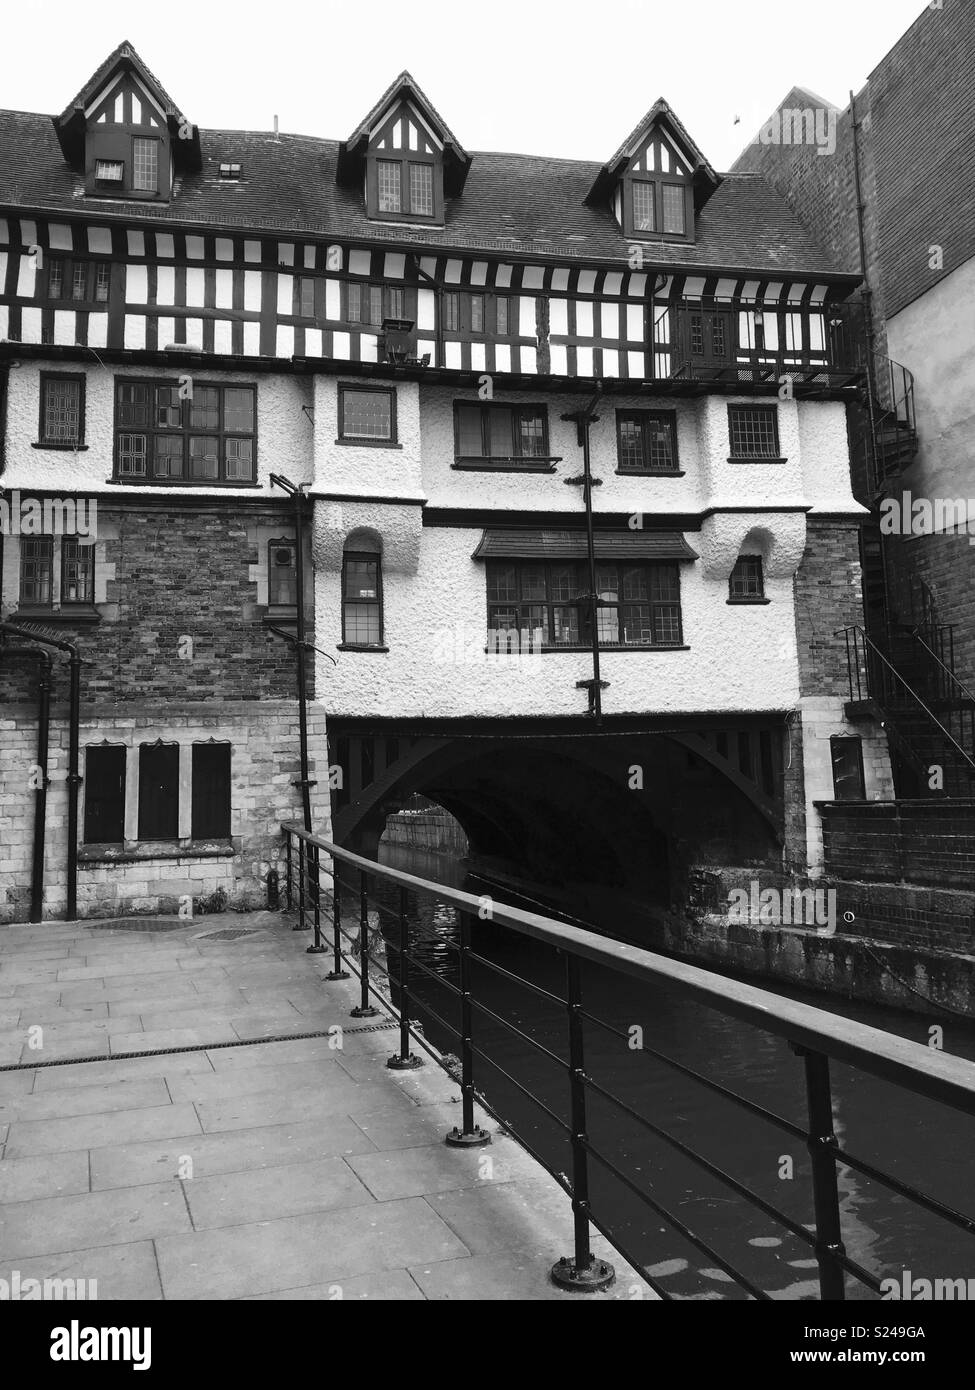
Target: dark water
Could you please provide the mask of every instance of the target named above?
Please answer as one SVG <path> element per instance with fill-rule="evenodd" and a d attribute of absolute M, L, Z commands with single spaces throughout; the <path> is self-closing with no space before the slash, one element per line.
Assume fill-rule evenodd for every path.
<path fill-rule="evenodd" d="M 627 1044 L 633 1028 L 642 1028 L 642 1047 L 665 1054 L 795 1124 L 805 1124 L 804 1067 L 786 1043 L 688 1000 L 666 985 L 638 986 L 613 971 L 582 965 L 583 1005 L 600 1023 L 585 1024 L 586 1072 L 595 1082 L 801 1225 L 813 1222 L 809 1157 L 803 1143 Z M 716 1254 L 774 1298 L 818 1299 L 817 1266 L 808 1245 L 608 1101 L 590 1091 L 587 1129 L 592 1143 L 621 1173 L 710 1247 L 712 1256 L 697 1250 L 601 1163 L 590 1159 L 592 1210 L 614 1242 L 678 1299 L 747 1298 L 713 1259 Z M 836 1132 L 847 1151 L 963 1212 L 975 1209 L 972 1156 L 975 1120 L 836 1063 L 831 1066 Z M 975 1279 L 975 1238 L 845 1167 L 840 1170 L 841 1217 L 847 1253 L 881 1280 L 911 1270 L 913 1278 Z M 412 949 L 437 979 L 414 972 L 414 992 L 448 1022 L 459 1022 L 458 1002 L 447 986 L 458 983 L 456 909 L 432 896 L 409 895 Z M 487 1016 L 474 1013 L 476 1047 L 538 1097 L 565 1123 L 569 1117 L 567 1077 L 555 1061 Z M 477 1057 L 476 1086 L 504 1122 L 558 1173 L 572 1173 L 568 1141 L 557 1123 L 526 1098 L 493 1066 Z M 473 994 L 563 1061 L 567 1052 L 565 1010 L 474 962 Z M 931 1024 L 944 1027 L 944 1051 L 975 1059 L 975 1027 L 945 1014 L 912 1015 L 767 984 L 765 988 L 927 1044 Z M 490 923 L 472 921 L 472 944 L 484 958 L 559 995 L 564 993 L 564 957 Z M 426 878 L 483 893 L 451 858 L 384 845 L 382 861 Z M 374 894 L 395 975 L 398 889 L 378 881 Z M 456 1036 L 420 1012 L 427 1036 L 443 1051 L 458 1052 Z M 847 1298 L 880 1297 L 848 1277 Z M 350 894 L 346 922 L 358 911 Z"/>

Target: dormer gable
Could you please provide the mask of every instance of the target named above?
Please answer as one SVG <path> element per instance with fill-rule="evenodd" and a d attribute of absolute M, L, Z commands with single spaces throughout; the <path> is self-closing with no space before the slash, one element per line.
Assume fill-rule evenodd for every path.
<path fill-rule="evenodd" d="M 405 71 L 397 78 L 340 149 L 336 176 L 339 183 L 364 188 L 366 215 L 375 221 L 429 225 L 444 224 L 444 198 L 461 193 L 472 160 L 409 73 Z"/>
<path fill-rule="evenodd" d="M 157 202 L 169 201 L 176 172 L 200 168 L 199 135 L 128 42 L 123 42 L 102 64 L 60 116 L 53 121 L 66 161 L 84 174 L 87 196 Z"/>
<path fill-rule="evenodd" d="M 691 243 L 695 238 L 695 217 L 721 181 L 665 100 L 659 99 L 598 175 L 585 201 L 592 206 L 610 206 L 624 237 Z"/>

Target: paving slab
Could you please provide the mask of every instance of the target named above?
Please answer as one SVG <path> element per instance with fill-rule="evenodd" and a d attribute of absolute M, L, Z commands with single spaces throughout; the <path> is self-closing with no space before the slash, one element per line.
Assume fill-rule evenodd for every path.
<path fill-rule="evenodd" d="M 407 1270 L 392 1270 L 343 1279 L 327 1285 L 319 1284 L 265 1294 L 248 1296 L 244 1301 L 350 1301 L 354 1300 L 399 1301 L 424 1300 L 424 1295 Z"/>
<path fill-rule="evenodd" d="M 204 1132 L 211 1133 L 231 1129 L 239 1129 L 261 1124 L 287 1123 L 329 1114 L 354 1116 L 357 1110 L 366 1113 L 385 1106 L 411 1105 L 410 1101 L 394 1089 L 380 1083 L 355 1083 L 340 1074 L 339 1079 L 329 1079 L 289 1093 L 264 1092 L 231 1097 L 220 1100 L 200 1102 L 196 1108 Z"/>
<path fill-rule="evenodd" d="M 172 1098 L 163 1077 L 151 1077 L 139 1080 L 119 1081 L 110 1084 L 52 1090 L 0 1099 L 0 1120 L 41 1120 L 67 1118 L 83 1115 L 171 1105 Z"/>
<path fill-rule="evenodd" d="M 87 1150 L 65 1153 L 7 1159 L 0 1162 L 0 1204 L 15 1203 L 34 1199 L 89 1192 L 89 1162 Z"/>
<path fill-rule="evenodd" d="M 327 1157 L 367 1152 L 370 1142 L 348 1117 L 335 1116 L 282 1125 L 263 1125 L 255 1128 L 204 1135 L 197 1132 L 171 1139 L 93 1149 L 90 1153 L 91 1186 L 93 1191 L 153 1183 L 191 1173 L 194 1181 L 215 1175 L 271 1167 L 281 1167 Z"/>
<path fill-rule="evenodd" d="M 623 1281 L 618 1276 L 615 1284 L 605 1291 L 583 1295 L 559 1289 L 550 1279 L 551 1261 L 546 1257 L 534 1257 L 518 1254 L 503 1253 L 495 1256 L 481 1256 L 410 1267 L 410 1273 L 427 1300 L 450 1301 L 562 1301 L 587 1305 L 604 1301 L 627 1301 L 652 1297 L 649 1287 L 637 1277 Z"/>
<path fill-rule="evenodd" d="M 76 1281 L 72 1292 L 79 1298 L 82 1291 L 77 1281 L 86 1281 L 83 1292 L 86 1300 L 131 1300 L 140 1301 L 161 1300 L 162 1295 L 153 1243 L 148 1239 L 125 1244 L 77 1249 L 69 1252 L 17 1259 L 15 1266 L 8 1262 L 0 1265 L 0 1278 L 10 1280 L 14 1267 L 18 1270 L 22 1284 L 26 1278 Z M 62 1284 L 60 1294 L 66 1298 L 69 1290 Z"/>
<path fill-rule="evenodd" d="M 237 1298 L 294 1287 L 296 1271 L 301 1270 L 309 1283 L 328 1284 L 350 1277 L 465 1257 L 469 1252 L 421 1198 L 415 1198 L 197 1233 L 163 1237 L 156 1242 L 164 1296 L 191 1299 Z"/>
<path fill-rule="evenodd" d="M 69 1118 L 34 1121 L 13 1121 L 5 1150 L 5 1158 L 100 1147 L 113 1144 L 199 1132 L 199 1125 L 193 1105 L 184 1104 L 126 1110 L 109 1113 L 102 1112 Z"/>
<path fill-rule="evenodd" d="M 342 1157 L 330 1157 L 311 1161 L 186 1181 L 184 1189 L 194 1227 L 198 1230 L 238 1225 L 374 1203 L 375 1199 Z"/>
<path fill-rule="evenodd" d="M 141 1057 L 124 1060 L 108 1060 L 87 1064 L 67 1064 L 46 1068 L 38 1068 L 34 1088 L 36 1092 L 80 1086 L 101 1085 L 127 1081 L 155 1075 L 183 1075 L 197 1073 L 212 1074 L 213 1070 L 207 1052 L 191 1051 L 183 1053 Z"/>
<path fill-rule="evenodd" d="M 0 1235 L 0 1259 L 14 1263 L 22 1257 L 80 1249 L 96 1245 L 123 1244 L 189 1231 L 191 1225 L 181 1186 L 178 1181 L 107 1192 L 31 1200 L 11 1204 L 5 1208 Z"/>

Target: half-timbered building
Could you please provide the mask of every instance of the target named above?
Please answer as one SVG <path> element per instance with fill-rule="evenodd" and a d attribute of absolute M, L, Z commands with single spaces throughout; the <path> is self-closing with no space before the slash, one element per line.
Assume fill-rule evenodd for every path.
<path fill-rule="evenodd" d="M 851 494 L 845 403 L 860 381 L 856 319 L 847 305 L 859 277 L 824 251 L 762 176 L 717 174 L 667 103 L 659 99 L 605 164 L 467 150 L 408 72 L 399 76 L 345 140 L 198 128 L 124 42 L 57 117 L 5 111 L 0 118 L 0 369 L 3 501 L 9 503 L 2 564 L 0 916 L 23 920 L 41 888 L 46 917 L 72 908 L 70 849 L 75 846 L 80 915 L 262 902 L 281 846 L 279 822 L 298 813 L 306 779 L 316 827 L 350 844 L 373 848 L 389 808 L 417 790 L 443 803 L 461 819 L 475 853 L 566 882 L 586 874 L 678 907 L 709 865 L 815 875 L 822 859 L 817 800 L 885 794 L 890 774 L 883 740 L 847 723 L 844 628 L 860 621 L 859 506 Z M 295 686 L 299 540 L 305 565 L 309 768 L 301 770 Z M 70 652 L 80 659 L 77 773 L 71 750 Z M 61 524 L 67 502 L 98 509 L 89 536 Z M 50 746 L 37 743 L 51 686 Z M 42 884 L 35 826 L 44 815 Z"/>

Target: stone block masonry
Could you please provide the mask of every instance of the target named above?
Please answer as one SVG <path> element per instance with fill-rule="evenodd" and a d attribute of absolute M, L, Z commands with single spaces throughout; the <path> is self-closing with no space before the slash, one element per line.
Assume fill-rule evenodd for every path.
<path fill-rule="evenodd" d="M 125 745 L 129 762 L 138 758 L 138 745 L 159 740 L 184 745 L 212 740 L 231 744 L 231 838 L 203 845 L 187 839 L 149 846 L 135 840 L 107 848 L 82 845 L 78 890 L 79 917 L 100 917 L 145 913 L 198 912 L 223 908 L 243 910 L 266 906 L 268 869 L 277 869 L 283 890 L 284 870 L 280 821 L 301 817 L 298 735 L 295 701 L 264 702 L 223 699 L 209 704 L 145 702 L 139 706 L 86 707 L 81 730 L 82 774 L 86 747 L 104 742 Z M 36 756 L 36 708 L 12 705 L 5 710 L 0 735 L 4 751 L 0 771 L 0 922 L 27 921 L 30 898 L 31 853 L 36 799 L 28 778 Z M 58 706 L 52 722 L 47 805 L 44 919 L 63 918 L 66 898 L 66 843 L 68 736 L 66 710 Z M 324 712 L 314 706 L 309 709 L 309 737 L 314 827 L 319 834 L 331 833 Z M 80 834 L 84 833 L 84 784 L 82 788 Z"/>

